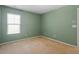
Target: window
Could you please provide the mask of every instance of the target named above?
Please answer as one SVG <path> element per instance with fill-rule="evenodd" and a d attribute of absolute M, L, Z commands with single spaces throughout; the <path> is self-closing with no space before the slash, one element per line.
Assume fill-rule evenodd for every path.
<path fill-rule="evenodd" d="M 20 15 L 13 14 L 9 13 L 7 13 L 7 34 L 15 34 L 20 33 Z"/>

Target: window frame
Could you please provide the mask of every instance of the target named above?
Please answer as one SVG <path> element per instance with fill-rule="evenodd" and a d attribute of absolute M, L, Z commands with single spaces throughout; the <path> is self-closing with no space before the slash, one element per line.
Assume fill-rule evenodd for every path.
<path fill-rule="evenodd" d="M 7 12 L 7 34 L 9 35 L 16 34 L 20 34 L 21 32 L 21 16 L 20 14 L 12 13 Z M 12 24 L 8 23 L 8 17 L 9 19 L 8 14 L 10 14 L 14 16 L 18 15 L 19 17 L 19 21 L 20 23 L 18 24 Z M 9 27 L 8 26 L 11 25 L 18 25 L 19 27 L 19 31 L 18 32 L 10 33 L 9 32 Z"/>

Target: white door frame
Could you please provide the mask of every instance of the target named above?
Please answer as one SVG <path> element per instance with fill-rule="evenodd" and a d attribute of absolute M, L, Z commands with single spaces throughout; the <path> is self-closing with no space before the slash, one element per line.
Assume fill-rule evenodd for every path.
<path fill-rule="evenodd" d="M 77 8 L 77 47 L 79 47 L 79 8 Z"/>

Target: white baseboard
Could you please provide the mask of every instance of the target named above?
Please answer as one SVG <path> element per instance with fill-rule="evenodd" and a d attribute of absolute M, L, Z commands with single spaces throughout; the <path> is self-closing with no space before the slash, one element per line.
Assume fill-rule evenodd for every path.
<path fill-rule="evenodd" d="M 42 36 L 40 37 L 44 37 L 51 40 L 64 44 L 72 47 L 77 47 L 77 46 L 66 43 L 55 39 L 50 38 L 46 36 Z"/>
<path fill-rule="evenodd" d="M 33 37 L 25 38 L 23 39 L 15 40 L 7 42 L 1 43 L 0 45 L 2 45 L 12 43 L 19 41 L 29 39 L 31 39 L 36 38 L 41 36 L 35 36 Z"/>

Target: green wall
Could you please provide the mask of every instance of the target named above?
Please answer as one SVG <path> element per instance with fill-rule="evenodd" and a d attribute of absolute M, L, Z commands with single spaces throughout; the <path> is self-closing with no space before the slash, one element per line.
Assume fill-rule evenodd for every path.
<path fill-rule="evenodd" d="M 59 9 L 54 10 L 50 12 L 46 13 L 42 15 L 40 15 L 32 13 L 29 12 L 16 9 L 3 6 L 0 6 L 0 43 L 6 42 L 14 40 L 21 39 L 27 37 L 29 37 L 41 35 L 47 36 L 51 38 L 53 38 L 57 40 L 64 41 L 62 42 L 68 43 L 73 45 L 77 45 L 77 36 L 76 38 L 77 34 L 77 30 L 76 28 L 72 28 L 72 25 L 77 24 L 76 22 L 77 20 L 77 7 L 79 6 L 66 6 Z M 7 34 L 7 12 L 11 13 L 20 14 L 21 16 L 21 32 L 20 34 L 8 35 Z M 75 21 L 73 24 L 72 21 Z"/>
<path fill-rule="evenodd" d="M 0 39 L 0 43 L 3 43 L 4 42 L 12 41 L 12 40 L 21 39 L 27 37 L 37 36 L 40 35 L 40 15 L 32 13 L 26 11 L 18 10 L 17 9 L 9 8 L 9 7 L 2 6 L 2 8 L 1 8 L 2 10 L 0 10 L 2 12 L 2 14 L 0 14 L 0 16 L 2 16 L 2 19 L 0 19 L 0 30 L 1 30 L 1 26 L 2 26 L 2 39 Z M 7 13 L 14 13 L 14 14 L 20 14 L 21 15 L 21 33 L 20 34 L 12 34 L 12 35 L 9 35 L 7 34 Z M 2 20 L 2 22 L 1 21 Z M 1 17 L 0 18 L 1 18 Z"/>
<path fill-rule="evenodd" d="M 52 11 L 42 15 L 42 21 L 41 19 L 42 25 L 42 30 L 41 28 L 42 32 L 42 36 L 43 35 L 47 36 L 51 38 L 55 38 L 57 40 L 64 41 L 62 42 L 68 43 L 73 45 L 77 45 L 77 29 L 76 28 L 72 28 L 72 24 L 77 24 L 76 22 L 77 20 L 77 6 L 67 6 L 63 7 L 59 9 Z M 72 23 L 72 21 L 76 21 L 74 22 Z"/>
<path fill-rule="evenodd" d="M 1 39 L 1 7 L 0 9 L 0 41 Z"/>

